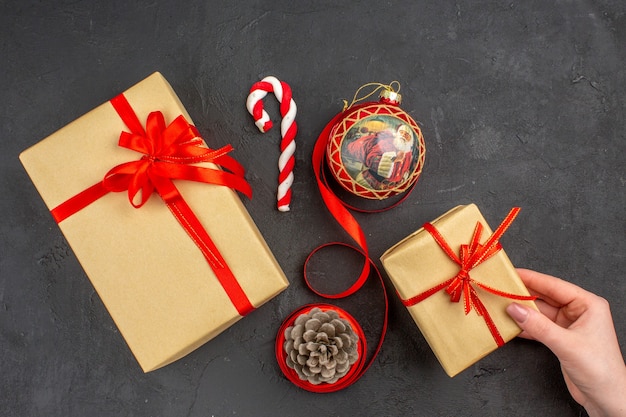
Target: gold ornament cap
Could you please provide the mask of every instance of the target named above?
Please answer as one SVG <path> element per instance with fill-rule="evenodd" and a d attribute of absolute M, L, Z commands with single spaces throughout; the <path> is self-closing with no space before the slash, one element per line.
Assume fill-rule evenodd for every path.
<path fill-rule="evenodd" d="M 401 104 L 402 96 L 397 92 L 393 91 L 390 89 L 384 89 L 380 92 L 379 97 L 381 100 L 395 104 Z"/>

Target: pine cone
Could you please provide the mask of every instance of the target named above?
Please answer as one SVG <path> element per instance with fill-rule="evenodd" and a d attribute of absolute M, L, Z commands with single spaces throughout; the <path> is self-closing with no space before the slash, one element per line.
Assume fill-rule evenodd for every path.
<path fill-rule="evenodd" d="M 307 313 L 302 314 L 296 318 L 294 325 L 288 327 L 285 331 L 285 339 L 284 348 L 287 354 L 286 359 L 287 365 L 295 370 L 301 379 L 317 385 L 323 382 L 334 383 L 346 374 L 359 357 L 357 349 L 358 336 L 354 331 L 347 320 L 340 317 L 337 312 L 331 310 L 323 311 L 319 308 L 315 307 Z"/>

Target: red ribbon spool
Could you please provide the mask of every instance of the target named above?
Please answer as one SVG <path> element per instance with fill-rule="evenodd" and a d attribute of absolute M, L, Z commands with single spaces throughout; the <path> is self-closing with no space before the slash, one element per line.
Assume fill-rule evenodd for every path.
<path fill-rule="evenodd" d="M 340 390 L 349 386 L 359 378 L 365 365 L 365 354 L 367 350 L 365 335 L 357 320 L 344 310 L 336 306 L 329 304 L 320 303 L 306 305 L 291 313 L 285 320 L 281 326 L 276 341 L 275 350 L 280 369 L 289 380 L 297 386 L 311 392 L 322 393 L 334 392 Z M 348 321 L 353 330 L 358 335 L 357 350 L 359 356 L 358 360 L 351 367 L 347 374 L 340 378 L 337 382 L 330 384 L 326 383 L 314 384 L 306 380 L 300 379 L 296 371 L 288 366 L 286 361 L 287 355 L 284 346 L 286 338 L 284 334 L 286 329 L 293 324 L 296 318 L 301 315 L 309 312 L 315 308 L 319 308 L 323 311 L 334 311 L 342 318 Z"/>

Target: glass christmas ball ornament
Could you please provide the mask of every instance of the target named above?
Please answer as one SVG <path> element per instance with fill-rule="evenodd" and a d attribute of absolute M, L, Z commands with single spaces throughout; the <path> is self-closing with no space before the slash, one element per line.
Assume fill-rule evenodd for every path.
<path fill-rule="evenodd" d="M 390 87 L 382 85 L 382 90 L 379 95 L 379 101 L 347 106 L 329 133 L 326 152 L 326 161 L 330 172 L 341 187 L 355 195 L 369 199 L 382 200 L 405 192 L 411 189 L 417 181 L 422 171 L 425 155 L 425 145 L 421 130 L 413 118 L 400 108 L 401 95 Z"/>

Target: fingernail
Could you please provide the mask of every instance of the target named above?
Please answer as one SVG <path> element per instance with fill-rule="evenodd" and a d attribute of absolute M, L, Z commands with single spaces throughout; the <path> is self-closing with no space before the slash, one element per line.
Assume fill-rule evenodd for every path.
<path fill-rule="evenodd" d="M 507 313 L 518 323 L 524 323 L 528 317 L 529 314 L 527 309 L 519 304 L 515 303 L 512 303 L 506 307 Z"/>

